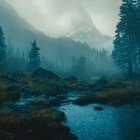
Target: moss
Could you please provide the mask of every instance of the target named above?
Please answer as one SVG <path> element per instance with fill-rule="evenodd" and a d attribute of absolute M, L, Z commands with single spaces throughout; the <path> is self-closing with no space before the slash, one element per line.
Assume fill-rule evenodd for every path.
<path fill-rule="evenodd" d="M 36 140 L 40 140 L 41 139 L 39 138 L 44 136 L 43 140 L 48 138 L 49 137 L 55 137 L 53 136 L 56 132 L 56 135 L 63 135 L 63 134 L 60 129 L 64 127 L 59 123 L 65 119 L 64 113 L 62 112 L 60 112 L 52 111 L 48 109 L 43 109 L 45 110 L 35 111 L 34 111 L 28 114 L 16 114 L 13 112 L 0 110 L 0 140 L 9 140 L 22 139 L 23 137 L 23 140 L 31 138 L 30 140 L 35 140 L 34 137 L 36 136 L 37 138 Z M 70 131 L 67 131 L 67 135 L 68 133 Z M 30 137 L 32 134 L 32 138 Z M 31 134 L 28 133 L 30 132 Z M 35 133 L 34 131 L 35 129 Z"/>
<path fill-rule="evenodd" d="M 97 94 L 98 97 L 102 97 L 112 99 L 123 98 L 121 97 L 131 96 L 140 95 L 140 88 L 123 88 L 121 89 L 109 89 L 102 91 L 98 93 Z"/>
<path fill-rule="evenodd" d="M 117 106 L 119 105 L 130 104 L 140 102 L 140 81 L 136 80 L 113 80 L 103 88 L 100 88 L 96 93 L 91 90 L 88 91 L 86 96 L 78 99 L 73 102 L 75 104 L 82 105 L 86 105 L 92 103 L 96 103 L 109 104 Z"/>
<path fill-rule="evenodd" d="M 121 82 L 126 84 L 127 85 L 123 88 L 109 88 L 105 89 L 102 91 L 97 93 L 96 95 L 97 97 L 106 99 L 109 103 L 116 105 L 120 105 L 123 104 L 136 102 L 140 101 L 140 87 L 138 86 L 138 82 L 130 81 L 123 81 Z"/>

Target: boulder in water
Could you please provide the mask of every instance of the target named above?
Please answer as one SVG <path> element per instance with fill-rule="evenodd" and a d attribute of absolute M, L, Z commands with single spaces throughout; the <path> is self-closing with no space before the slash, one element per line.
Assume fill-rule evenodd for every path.
<path fill-rule="evenodd" d="M 103 110 L 103 107 L 94 107 L 94 110 L 98 110 L 99 111 Z"/>

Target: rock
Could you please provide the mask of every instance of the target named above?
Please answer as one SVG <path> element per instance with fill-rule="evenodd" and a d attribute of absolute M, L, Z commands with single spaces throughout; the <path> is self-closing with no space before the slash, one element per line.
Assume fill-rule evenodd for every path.
<path fill-rule="evenodd" d="M 77 104 L 78 105 L 83 106 L 94 103 L 99 103 L 103 104 L 108 102 L 105 98 L 99 97 L 92 97 L 91 96 L 87 97 L 83 98 L 83 97 L 75 100 L 74 102 L 73 100 L 73 104 Z"/>
<path fill-rule="evenodd" d="M 90 100 L 82 98 L 78 99 L 77 98 L 74 102 L 73 100 L 73 104 L 79 105 L 82 106 L 86 105 L 91 102 L 90 101 Z"/>
<path fill-rule="evenodd" d="M 103 107 L 94 107 L 94 110 L 98 110 L 99 111 L 103 110 Z"/>
<path fill-rule="evenodd" d="M 37 69 L 37 70 L 33 72 L 33 76 L 39 78 L 39 79 L 48 80 L 58 80 L 59 78 L 57 75 L 52 72 L 42 68 L 41 68 Z"/>
<path fill-rule="evenodd" d="M 47 105 L 50 106 L 59 106 L 61 103 L 61 99 L 57 98 L 52 99 Z"/>
<path fill-rule="evenodd" d="M 67 97 L 62 96 L 58 96 L 50 100 L 48 104 L 46 105 L 51 106 L 58 106 L 62 104 L 60 103 L 64 103 L 66 101 Z"/>

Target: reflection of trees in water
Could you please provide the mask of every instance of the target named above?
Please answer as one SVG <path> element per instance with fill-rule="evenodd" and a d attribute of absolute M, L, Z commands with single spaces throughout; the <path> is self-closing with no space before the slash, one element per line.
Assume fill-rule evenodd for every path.
<path fill-rule="evenodd" d="M 119 110 L 118 114 L 117 118 L 118 116 L 118 126 L 120 131 L 118 135 L 120 135 L 121 139 L 122 140 L 140 140 L 140 105 L 135 105 L 133 106 L 123 107 Z"/>

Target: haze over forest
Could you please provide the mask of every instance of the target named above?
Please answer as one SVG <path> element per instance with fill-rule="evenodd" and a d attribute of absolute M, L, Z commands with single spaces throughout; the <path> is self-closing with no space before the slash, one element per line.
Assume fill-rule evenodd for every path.
<path fill-rule="evenodd" d="M 140 0 L 0 0 L 0 140 L 98 140 L 140 140 Z"/>
<path fill-rule="evenodd" d="M 66 0 L 40 0 L 34 1 L 32 0 L 26 1 L 10 0 L 12 1 L 8 1 L 23 18 L 27 21 L 33 26 L 43 32 L 52 37 L 62 37 L 60 36 L 71 38 L 77 41 L 84 42 L 85 42 L 91 47 L 93 47 L 97 49 L 105 48 L 109 51 L 111 52 L 113 47 L 112 42 L 116 26 L 119 19 L 118 15 L 119 13 L 119 9 L 121 2 L 121 0 L 114 1 L 112 0 L 107 0 L 109 1 L 103 0 L 92 0 L 94 1 L 88 0 L 81 0 L 83 1 L 75 0 L 70 1 Z"/>
<path fill-rule="evenodd" d="M 0 0 L 0 24 L 2 27 L 7 40 L 7 44 L 17 57 L 23 58 L 24 56 L 24 61 L 28 61 L 29 52 L 31 47 L 31 43 L 35 39 L 39 48 L 40 48 L 42 67 L 46 68 L 56 73 L 64 75 L 75 75 L 79 74 L 78 69 L 83 69 L 79 75 L 84 75 L 84 77 L 89 77 L 97 75 L 104 75 L 110 68 L 111 74 L 115 72 L 115 67 L 110 56 L 113 46 L 113 37 L 116 24 L 119 18 L 118 17 L 120 3 L 119 1 L 114 3 L 110 0 L 107 6 L 112 12 L 104 9 L 100 2 L 96 1 L 93 2 L 92 5 L 96 4 L 96 8 L 90 9 L 91 1 L 72 1 L 70 2 L 66 0 L 60 2 L 56 1 L 45 0 L 37 1 L 33 2 L 32 0 L 28 1 L 22 1 L 12 0 L 10 1 Z M 103 18 L 102 14 L 106 14 L 106 19 Z M 102 27 L 100 28 L 98 23 L 102 23 Z M 103 72 L 103 63 L 106 67 Z M 109 19 L 110 18 L 114 19 L 111 23 Z M 17 70 L 21 70 L 19 66 Z M 100 21 L 104 19 L 104 22 Z M 14 67 L 12 71 L 15 71 Z M 115 12 L 113 11 L 115 8 Z"/>

